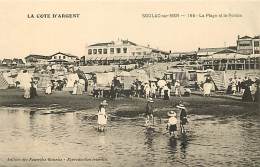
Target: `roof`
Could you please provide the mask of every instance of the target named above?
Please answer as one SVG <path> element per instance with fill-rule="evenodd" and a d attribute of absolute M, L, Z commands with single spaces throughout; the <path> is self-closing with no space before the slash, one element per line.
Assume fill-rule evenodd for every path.
<path fill-rule="evenodd" d="M 124 44 L 127 44 L 128 43 L 132 45 L 137 46 L 137 44 L 128 40 L 122 40 L 123 45 Z"/>
<path fill-rule="evenodd" d="M 49 56 L 39 55 L 31 54 L 27 56 L 26 55 L 25 59 L 33 58 L 38 59 L 44 59 L 48 60 L 52 58 Z"/>
<path fill-rule="evenodd" d="M 210 55 L 215 53 L 220 52 L 224 50 L 228 50 L 232 51 L 230 50 L 236 51 L 236 46 L 228 46 L 230 47 L 225 47 L 211 48 L 199 48 L 197 54 L 198 55 Z"/>
<path fill-rule="evenodd" d="M 2 63 L 12 63 L 12 59 L 3 59 Z"/>
<path fill-rule="evenodd" d="M 88 46 L 106 46 L 114 44 L 114 42 L 107 42 L 105 43 L 96 43 Z"/>
<path fill-rule="evenodd" d="M 203 58 L 200 59 L 204 60 L 210 60 L 215 59 L 213 60 L 222 59 L 247 59 L 252 56 L 247 55 L 245 55 L 234 53 L 230 53 L 228 54 L 214 54 L 211 56 L 210 56 Z"/>
<path fill-rule="evenodd" d="M 251 38 L 249 39 L 253 38 L 249 36 L 242 36 L 244 37 L 239 37 L 239 39 L 246 39 Z"/>
<path fill-rule="evenodd" d="M 113 45 L 116 43 L 113 41 L 109 42 L 97 43 L 90 45 L 88 46 L 106 46 Z M 122 40 L 120 41 L 124 44 L 128 44 L 132 45 L 137 46 L 137 44 L 131 41 L 127 40 Z"/>
<path fill-rule="evenodd" d="M 236 53 L 236 50 L 230 49 L 226 49 L 228 48 L 225 49 L 218 52 L 212 54 L 218 54 L 231 53 Z"/>
<path fill-rule="evenodd" d="M 152 52 L 157 53 L 166 54 L 164 55 L 169 55 L 171 53 L 167 52 L 157 49 L 152 49 Z"/>
<path fill-rule="evenodd" d="M 252 39 L 260 39 L 260 35 L 256 36 Z"/>
<path fill-rule="evenodd" d="M 64 55 L 70 57 L 79 58 L 76 56 L 71 54 L 59 52 L 56 53 L 52 55 L 51 56 L 51 57 L 59 54 Z"/>
<path fill-rule="evenodd" d="M 22 59 L 14 58 L 13 61 L 13 63 L 21 64 L 25 64 L 24 63 Z"/>

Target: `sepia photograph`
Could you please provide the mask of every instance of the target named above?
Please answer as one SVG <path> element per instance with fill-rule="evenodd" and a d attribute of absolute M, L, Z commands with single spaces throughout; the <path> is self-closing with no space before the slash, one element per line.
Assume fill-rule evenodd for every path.
<path fill-rule="evenodd" d="M 122 1 L 114 0 L 52 0 L 35 1 L 31 0 L 0 0 L 0 167 L 157 167 L 161 166 L 188 167 L 260 167 L 260 94 L 259 89 L 260 77 L 260 1 L 254 0 L 197 0 L 193 1 L 169 0 L 162 1 L 156 0 L 126 0 Z"/>

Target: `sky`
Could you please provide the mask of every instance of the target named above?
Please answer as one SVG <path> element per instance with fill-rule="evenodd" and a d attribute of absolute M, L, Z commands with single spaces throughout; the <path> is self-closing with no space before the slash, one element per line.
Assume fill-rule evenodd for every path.
<path fill-rule="evenodd" d="M 118 1 L 74 1 L 67 0 L 51 1 L 11 1 L 0 0 L 0 59 L 17 57 L 22 58 L 30 54 L 52 55 L 57 52 L 69 53 L 80 57 L 86 54 L 86 46 L 94 43 L 103 42 L 107 42 L 119 39 L 127 39 L 141 45 L 146 45 L 166 51 L 178 52 L 179 51 L 196 51 L 198 47 L 202 48 L 209 47 L 222 47 L 232 45 L 236 45 L 236 40 L 238 35 L 242 36 L 247 35 L 251 36 L 260 35 L 260 1 L 202 1 L 166 1 L 162 2 L 145 0 L 146 1 L 126 1 L 122 2 Z M 79 14 L 79 18 L 28 18 L 28 16 L 40 14 L 64 14 Z M 144 18 L 142 14 L 158 14 L 162 15 L 175 14 L 179 14 L 179 17 Z M 240 17 L 219 17 L 220 14 L 235 14 Z M 218 17 L 201 17 L 207 14 L 218 15 Z M 195 18 L 188 17 L 189 14 L 196 14 Z"/>

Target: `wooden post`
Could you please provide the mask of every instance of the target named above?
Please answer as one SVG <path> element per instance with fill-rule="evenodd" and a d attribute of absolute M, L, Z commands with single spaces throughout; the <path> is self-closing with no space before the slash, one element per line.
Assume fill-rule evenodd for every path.
<path fill-rule="evenodd" d="M 256 57 L 254 57 L 254 68 L 256 71 Z"/>
<path fill-rule="evenodd" d="M 244 59 L 243 70 L 245 70 L 246 64 L 246 59 Z"/>
<path fill-rule="evenodd" d="M 221 68 L 221 58 L 219 61 L 219 67 L 218 69 L 220 72 Z"/>
<path fill-rule="evenodd" d="M 235 70 L 237 70 L 236 67 L 236 56 L 234 54 L 234 61 L 235 65 L 234 63 L 235 67 Z"/>
<path fill-rule="evenodd" d="M 212 70 L 214 70 L 214 66 L 213 55 L 212 58 Z"/>
<path fill-rule="evenodd" d="M 249 62 L 248 61 L 249 67 L 248 65 L 248 70 L 250 70 L 250 56 L 248 56 Z"/>

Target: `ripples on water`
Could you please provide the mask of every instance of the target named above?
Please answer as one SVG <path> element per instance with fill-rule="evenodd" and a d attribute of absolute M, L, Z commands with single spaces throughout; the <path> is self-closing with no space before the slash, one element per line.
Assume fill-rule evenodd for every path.
<path fill-rule="evenodd" d="M 154 131 L 148 131 L 143 127 L 144 119 L 140 118 L 124 118 L 112 119 L 109 123 L 105 133 L 100 133 L 96 131 L 95 110 L 72 112 L 56 106 L 52 106 L 48 108 L 0 108 L 0 166 L 6 165 L 27 166 L 44 166 L 48 165 L 57 166 L 143 166 L 260 166 L 259 160 L 260 150 L 260 125 L 257 118 L 240 119 L 234 118 L 223 119 L 210 117 L 196 116 L 191 116 L 187 135 L 178 135 L 177 139 L 170 139 L 165 130 L 165 125 L 161 123 L 157 119 L 157 125 Z M 58 162 L 50 162 L 30 163 L 18 161 L 16 162 L 7 162 L 7 157 L 12 158 L 69 158 L 102 158 L 104 161 Z"/>

